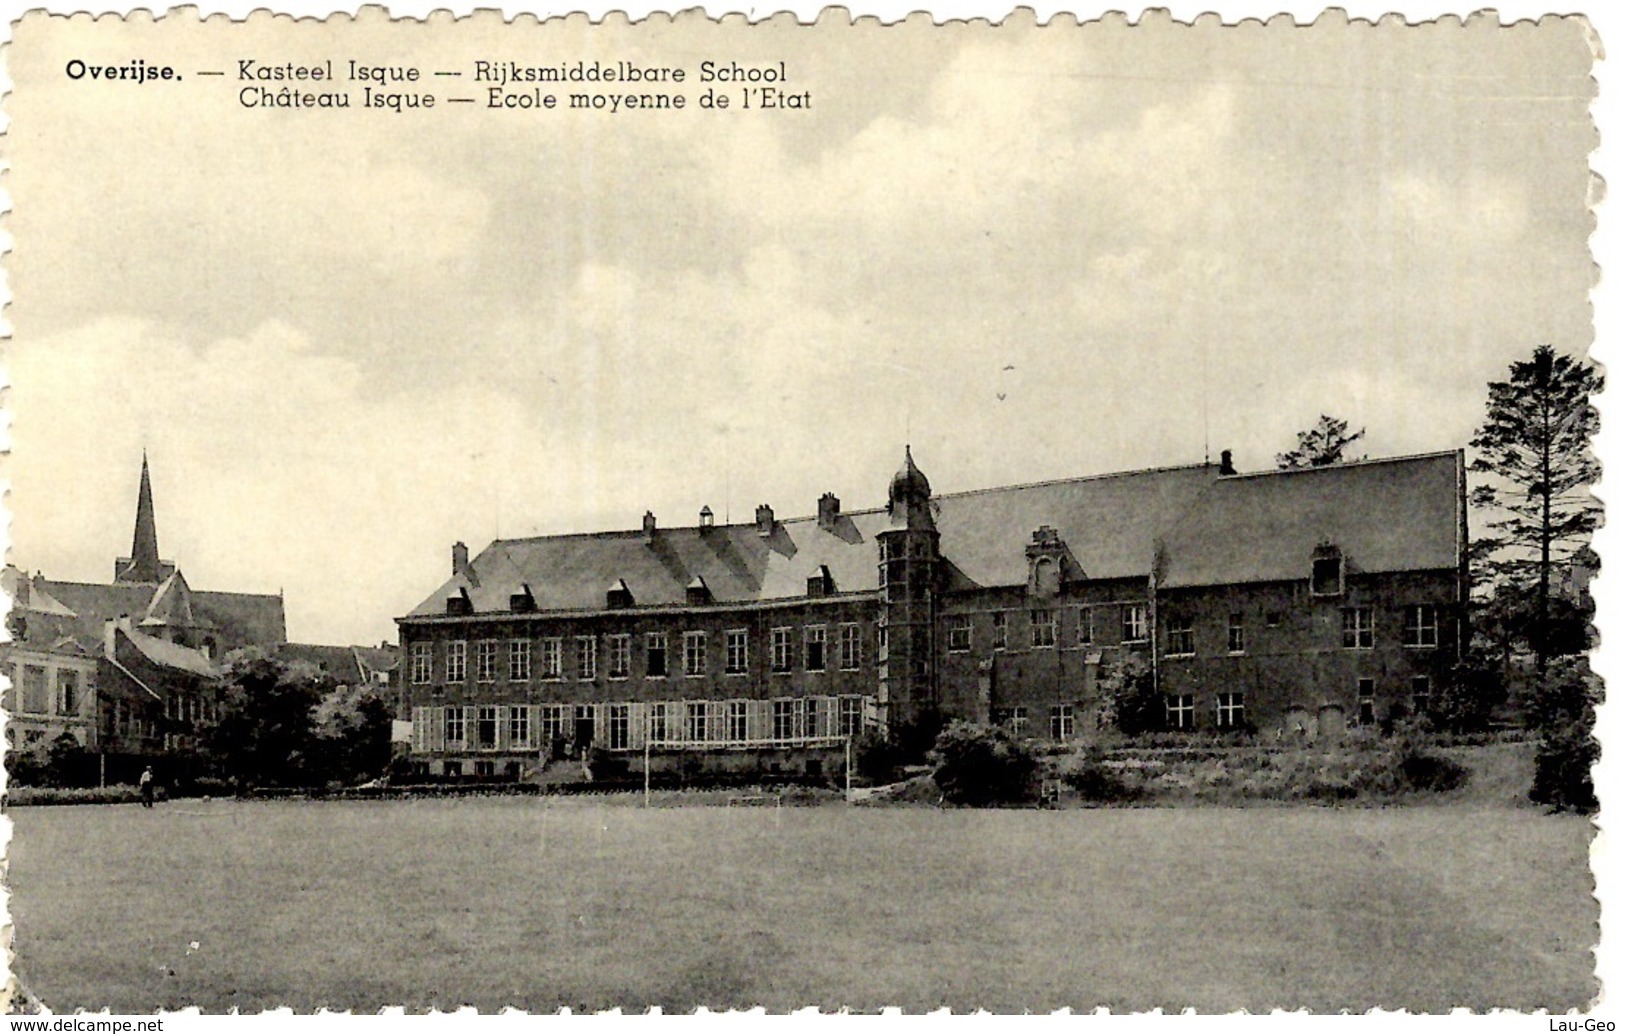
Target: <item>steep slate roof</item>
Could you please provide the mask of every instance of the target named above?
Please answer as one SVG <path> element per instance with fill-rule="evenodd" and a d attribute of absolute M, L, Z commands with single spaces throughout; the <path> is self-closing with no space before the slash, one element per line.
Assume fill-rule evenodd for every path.
<path fill-rule="evenodd" d="M 771 537 L 760 537 L 755 524 L 659 529 L 649 545 L 640 531 L 590 533 L 495 541 L 470 562 L 474 577 L 452 577 L 407 616 L 442 616 L 446 598 L 466 590 L 477 613 L 508 611 L 510 596 L 529 586 L 539 610 L 599 610 L 605 608 L 607 587 L 624 579 L 636 606 L 685 604 L 687 586 L 696 576 L 704 579 L 714 601 L 720 604 L 804 598 L 808 578 L 827 566 L 837 594 L 878 590 L 875 536 L 891 527 L 888 513 L 877 509 L 842 513 L 827 531 L 812 516 L 778 521 Z M 1169 525 L 1213 480 L 1216 467 L 1199 465 L 1134 472 L 936 496 L 932 501 L 943 554 L 950 566 L 955 587 L 1025 584 L 1027 573 L 1025 547 L 1033 531 L 1045 524 L 1057 528 L 1090 579 L 1149 575 L 1154 529 Z"/>
<path fill-rule="evenodd" d="M 190 591 L 191 610 L 194 616 L 217 632 L 224 649 L 246 644 L 273 645 L 286 641 L 285 618 L 282 597 L 273 595 L 201 591 Z M 32 584 L 74 612 L 74 635 L 100 640 L 104 622 L 127 614 L 138 620 L 148 612 L 160 586 L 148 583 L 84 583 L 35 578 Z"/>
<path fill-rule="evenodd" d="M 149 662 L 159 667 L 184 671 L 206 678 L 213 678 L 219 675 L 219 670 L 201 651 L 177 644 L 127 628 L 120 628 L 116 634 L 130 645 Z M 115 647 L 115 659 L 123 661 L 122 653 Z"/>
<path fill-rule="evenodd" d="M 1313 552 L 1323 542 L 1340 547 L 1349 573 L 1455 569 L 1460 531 L 1459 451 L 1218 478 L 1165 537 L 1166 559 L 1161 584 L 1169 588 L 1227 583 L 1307 579 Z"/>

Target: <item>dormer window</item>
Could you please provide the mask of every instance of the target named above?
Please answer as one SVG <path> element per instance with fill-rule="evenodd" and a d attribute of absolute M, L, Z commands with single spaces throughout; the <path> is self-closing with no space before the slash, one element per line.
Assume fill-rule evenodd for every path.
<path fill-rule="evenodd" d="M 446 598 L 446 614 L 460 616 L 473 614 L 474 610 L 471 598 L 466 588 L 459 588 L 457 593 Z"/>
<path fill-rule="evenodd" d="M 1026 549 L 1026 556 L 1029 566 L 1028 593 L 1033 596 L 1046 599 L 1055 597 L 1061 592 L 1064 562 L 1067 555 L 1067 547 L 1057 531 L 1046 524 L 1033 531 L 1032 539 Z"/>
<path fill-rule="evenodd" d="M 1344 589 L 1343 581 L 1344 575 L 1343 557 L 1339 548 L 1332 545 L 1322 545 L 1316 549 L 1312 560 L 1311 583 L 1311 596 L 1342 596 Z"/>
<path fill-rule="evenodd" d="M 606 590 L 606 607 L 610 609 L 622 609 L 631 607 L 634 603 L 632 592 L 623 579 L 618 579 Z"/>
<path fill-rule="evenodd" d="M 821 565 L 807 578 L 807 588 L 806 593 L 808 597 L 815 598 L 831 595 L 835 590 L 833 577 L 827 565 Z"/>
<path fill-rule="evenodd" d="M 688 584 L 686 588 L 686 600 L 689 605 L 703 605 L 712 602 L 712 593 L 702 576 L 696 575 Z"/>
<path fill-rule="evenodd" d="M 509 602 L 509 611 L 515 613 L 531 613 L 537 609 L 536 601 L 529 584 L 523 584 L 520 591 L 510 595 Z"/>

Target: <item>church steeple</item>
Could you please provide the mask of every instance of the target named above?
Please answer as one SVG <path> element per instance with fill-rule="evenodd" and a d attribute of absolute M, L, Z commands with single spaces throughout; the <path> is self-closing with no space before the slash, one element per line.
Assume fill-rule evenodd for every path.
<path fill-rule="evenodd" d="M 131 555 L 120 562 L 116 572 L 116 580 L 124 582 L 158 583 L 168 575 L 167 566 L 160 560 L 157 539 L 154 508 L 147 457 L 144 451 L 141 473 Z"/>

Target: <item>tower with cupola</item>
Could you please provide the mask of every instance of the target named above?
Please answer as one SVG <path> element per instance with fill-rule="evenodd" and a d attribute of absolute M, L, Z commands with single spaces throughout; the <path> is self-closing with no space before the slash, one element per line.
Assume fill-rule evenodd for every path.
<path fill-rule="evenodd" d="M 888 493 L 888 527 L 877 535 L 881 608 L 878 629 L 879 690 L 877 702 L 882 723 L 893 729 L 909 726 L 935 710 L 938 704 L 936 688 L 935 628 L 941 573 L 938 533 L 934 519 L 930 482 L 912 459 L 911 451 L 906 445 L 903 465 L 892 478 Z"/>

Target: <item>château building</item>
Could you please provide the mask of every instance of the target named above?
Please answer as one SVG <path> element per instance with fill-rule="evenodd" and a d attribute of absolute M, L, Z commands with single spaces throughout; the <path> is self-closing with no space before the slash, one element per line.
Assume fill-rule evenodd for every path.
<path fill-rule="evenodd" d="M 1004 723 L 1026 736 L 1074 739 L 1101 718 L 1100 678 L 1116 660 L 1138 653 L 1151 668 L 1168 728 L 1327 731 L 1429 706 L 1465 642 L 1466 539 L 1463 455 L 1458 451 L 1285 471 L 1237 474 L 1229 460 L 938 495 L 907 449 L 881 508 L 847 511 L 827 492 L 809 516 L 784 519 L 762 504 L 750 524 L 718 525 L 707 507 L 693 526 L 663 527 L 647 512 L 639 530 L 497 540 L 473 558 L 461 542 L 452 548 L 450 578 L 399 623 L 404 701 L 419 770 L 435 776 L 519 776 L 550 758 L 594 748 L 639 769 L 646 746 L 653 764 L 830 775 L 849 736 L 867 727 L 895 729 L 931 716 Z"/>

